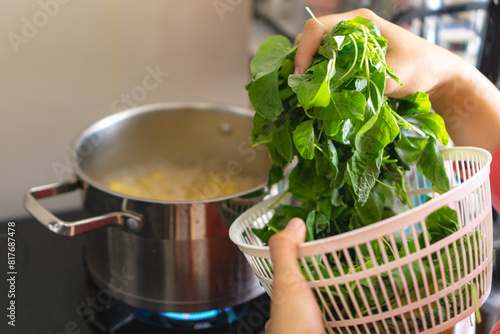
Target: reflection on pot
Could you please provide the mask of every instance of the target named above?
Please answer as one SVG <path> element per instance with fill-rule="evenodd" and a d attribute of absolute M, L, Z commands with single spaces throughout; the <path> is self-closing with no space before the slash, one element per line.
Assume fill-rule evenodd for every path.
<path fill-rule="evenodd" d="M 253 125 L 251 112 L 245 109 L 197 103 L 171 103 L 140 107 L 115 114 L 96 123 L 83 132 L 76 140 L 71 151 L 74 164 L 75 180 L 31 189 L 26 195 L 25 207 L 36 218 L 54 232 L 69 236 L 86 232 L 84 249 L 85 261 L 92 279 L 102 288 L 108 288 L 116 299 L 134 307 L 160 312 L 200 312 L 240 304 L 256 297 L 264 292 L 241 253 L 229 240 L 228 229 L 234 218 L 270 193 L 265 184 L 270 163 L 266 149 L 252 147 L 248 138 Z M 112 184 L 106 184 L 103 180 L 117 171 L 133 169 L 144 164 L 154 166 L 157 161 L 183 161 L 182 166 L 193 161 L 224 161 L 224 170 L 208 172 L 218 186 L 235 182 L 237 175 L 253 175 L 256 182 L 242 185 L 245 190 L 237 189 L 211 199 L 181 200 L 149 198 L 141 193 L 124 194 Z M 84 211 L 90 218 L 76 222 L 62 221 L 43 208 L 38 199 L 77 189 L 82 189 Z M 114 278 L 113 273 L 122 271 L 135 278 L 118 290 L 109 284 Z M 159 185 L 165 171 L 160 170 L 151 174 L 145 181 Z M 192 191 L 192 187 L 181 176 L 175 188 Z M 176 175 L 182 171 L 177 167 Z"/>

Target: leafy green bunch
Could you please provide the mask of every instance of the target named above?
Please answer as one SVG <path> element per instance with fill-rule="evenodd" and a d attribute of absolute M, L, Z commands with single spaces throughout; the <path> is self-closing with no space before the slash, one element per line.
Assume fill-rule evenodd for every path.
<path fill-rule="evenodd" d="M 325 35 L 317 53 L 304 74 L 294 74 L 294 60 L 297 47 L 292 47 L 287 37 L 272 35 L 262 43 L 251 63 L 252 79 L 246 86 L 250 100 L 256 112 L 251 137 L 253 145 L 266 145 L 272 161 L 268 182 L 270 186 L 284 178 L 284 167 L 296 162 L 289 175 L 288 191 L 301 206 L 282 205 L 276 208 L 273 218 L 263 229 L 253 231 L 266 243 L 272 234 L 282 230 L 293 216 L 306 220 L 308 241 L 346 232 L 381 220 L 395 214 L 393 207 L 395 197 L 404 205 L 408 205 L 404 175 L 415 162 L 420 173 L 430 181 L 434 190 L 442 194 L 450 188 L 443 161 L 438 150 L 437 141 L 446 146 L 448 138 L 443 119 L 432 111 L 427 94 L 420 92 L 402 99 L 387 98 L 384 94 L 387 78 L 400 82 L 393 70 L 385 61 L 387 42 L 373 21 L 358 17 L 352 20 L 341 22 Z"/>

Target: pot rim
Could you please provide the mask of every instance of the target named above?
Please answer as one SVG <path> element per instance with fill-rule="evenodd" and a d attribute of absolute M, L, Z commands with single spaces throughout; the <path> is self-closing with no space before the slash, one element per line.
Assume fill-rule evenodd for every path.
<path fill-rule="evenodd" d="M 245 196 L 262 190 L 264 195 L 268 190 L 266 182 L 242 192 L 220 197 L 198 200 L 161 200 L 129 195 L 114 191 L 92 178 L 80 168 L 80 160 L 82 159 L 77 153 L 82 143 L 93 134 L 103 130 L 126 119 L 129 119 L 138 115 L 161 111 L 183 109 L 210 110 L 216 110 L 222 112 L 237 114 L 244 116 L 251 117 L 254 113 L 252 110 L 237 106 L 205 102 L 166 102 L 139 106 L 114 113 L 103 118 L 94 123 L 82 131 L 73 141 L 71 145 L 70 159 L 72 163 L 72 168 L 78 179 L 106 193 L 122 198 L 144 202 L 162 204 L 205 204 L 223 201 Z"/>

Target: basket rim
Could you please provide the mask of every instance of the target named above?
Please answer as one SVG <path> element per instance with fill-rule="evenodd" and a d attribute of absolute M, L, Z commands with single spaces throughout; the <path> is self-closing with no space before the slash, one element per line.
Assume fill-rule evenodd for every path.
<path fill-rule="evenodd" d="M 356 238 L 356 244 L 379 238 L 382 235 L 390 234 L 391 232 L 380 228 L 383 227 L 388 228 L 397 225 L 398 229 L 402 229 L 409 225 L 421 220 L 438 208 L 445 205 L 455 199 L 464 197 L 472 190 L 476 188 L 477 183 L 481 184 L 489 175 L 490 165 L 492 160 L 492 156 L 490 152 L 482 148 L 467 146 L 456 146 L 458 147 L 444 148 L 440 149 L 440 153 L 443 158 L 450 155 L 460 153 L 470 153 L 482 156 L 485 159 L 484 166 L 476 173 L 459 185 L 431 200 L 411 209 L 374 223 L 351 231 L 321 239 L 305 242 L 299 245 L 299 257 L 312 256 L 324 252 L 325 250 L 333 251 L 354 246 L 352 242 L 353 238 Z M 240 240 L 240 232 L 243 221 L 247 219 L 249 214 L 253 213 L 271 204 L 277 200 L 280 195 L 276 195 L 258 204 L 241 214 L 232 224 L 229 231 L 229 237 L 243 252 L 254 255 L 258 254 L 263 257 L 270 258 L 269 246 L 264 246 L 252 245 L 245 243 Z M 404 225 L 400 223 L 404 220 L 408 222 Z M 265 213 L 275 211 L 268 209 Z"/>

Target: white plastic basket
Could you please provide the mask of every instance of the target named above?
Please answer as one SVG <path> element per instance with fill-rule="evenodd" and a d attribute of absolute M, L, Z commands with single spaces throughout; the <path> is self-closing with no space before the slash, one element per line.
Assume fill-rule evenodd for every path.
<path fill-rule="evenodd" d="M 440 195 L 433 192 L 428 183 L 417 171 L 415 165 L 407 175 L 408 198 L 413 204 L 414 208 L 374 224 L 343 234 L 302 244 L 299 250 L 299 261 L 304 269 L 310 286 L 324 312 L 326 322 L 333 333 L 438 333 L 453 326 L 474 312 L 475 308 L 473 295 L 476 294 L 479 307 L 485 301 L 491 290 L 493 251 L 492 210 L 489 177 L 490 153 L 481 149 L 465 147 L 441 149 L 452 190 Z M 270 220 L 274 211 L 267 208 L 276 201 L 276 197 L 267 200 L 249 209 L 236 219 L 229 231 L 230 238 L 244 254 L 267 293 L 272 297 L 273 268 L 269 250 L 252 232 L 252 228 L 261 228 Z M 457 211 L 459 230 L 449 236 L 434 243 L 430 243 L 426 230 L 426 217 L 445 205 Z M 403 248 L 404 254 L 394 254 L 395 259 L 390 261 L 384 243 L 389 243 L 392 249 Z M 413 250 L 407 245 L 421 237 L 423 246 L 416 242 Z M 375 258 L 373 247 L 379 247 L 382 257 Z M 371 257 L 371 264 L 362 258 L 367 254 Z M 425 194 L 433 199 L 422 203 Z M 341 261 L 347 264 L 348 270 L 342 269 Z M 358 272 L 353 263 L 358 260 Z M 433 264 L 423 268 L 426 261 Z M 280 203 L 290 200 L 288 195 Z M 325 267 L 321 272 L 320 263 Z"/>

